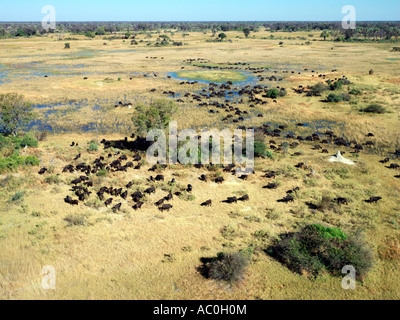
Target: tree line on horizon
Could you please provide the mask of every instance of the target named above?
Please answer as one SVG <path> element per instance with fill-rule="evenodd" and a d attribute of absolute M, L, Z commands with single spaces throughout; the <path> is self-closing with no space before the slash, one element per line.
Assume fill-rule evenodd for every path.
<path fill-rule="evenodd" d="M 400 22 L 384 21 L 378 22 L 358 22 L 356 29 L 343 30 L 341 22 L 59 22 L 55 30 L 45 30 L 40 22 L 0 22 L 0 38 L 43 36 L 48 33 L 69 33 L 79 35 L 85 35 L 91 38 L 98 36 L 103 36 L 107 35 L 116 36 L 121 32 L 129 37 L 133 34 L 140 34 L 155 31 L 158 33 L 174 30 L 174 32 L 201 32 L 206 33 L 210 32 L 214 35 L 221 32 L 240 31 L 247 37 L 252 33 L 256 33 L 260 31 L 267 30 L 271 32 L 311 32 L 320 31 L 324 34 L 323 39 L 330 38 L 333 40 L 390 40 L 394 39 L 397 40 L 400 35 Z"/>

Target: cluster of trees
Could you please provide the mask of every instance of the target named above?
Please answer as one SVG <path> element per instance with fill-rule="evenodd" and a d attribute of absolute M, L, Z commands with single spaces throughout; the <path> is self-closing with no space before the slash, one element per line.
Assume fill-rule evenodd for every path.
<path fill-rule="evenodd" d="M 359 41 L 363 39 L 366 40 L 389 40 L 393 39 L 398 40 L 400 33 L 400 26 L 383 25 L 379 27 L 371 25 L 372 26 L 365 26 L 359 25 L 356 29 L 340 30 L 333 29 L 329 30 L 323 30 L 320 36 L 325 40 L 330 37 L 334 40 L 355 40 Z"/>
<path fill-rule="evenodd" d="M 25 147 L 38 147 L 38 142 L 34 137 L 30 135 L 19 136 L 19 132 L 22 127 L 30 121 L 34 119 L 33 106 L 24 100 L 23 96 L 14 93 L 0 94 L 0 174 L 6 171 L 16 170 L 22 166 L 36 166 L 40 164 L 39 159 L 34 156 L 21 156 L 19 150 Z"/>
<path fill-rule="evenodd" d="M 16 136 L 20 128 L 22 127 L 34 118 L 33 106 L 29 103 L 25 101 L 23 96 L 15 93 L 10 93 L 6 94 L 0 94 L 0 132 L 6 135 Z"/>
<path fill-rule="evenodd" d="M 349 40 L 352 39 L 359 40 L 363 39 L 368 40 L 398 39 L 400 35 L 400 22 L 357 22 L 357 28 L 354 30 L 344 30 L 340 22 L 61 22 L 57 24 L 57 30 L 51 30 L 47 31 L 42 28 L 41 23 L 13 23 L 0 23 L 0 37 L 13 37 L 38 36 L 42 35 L 48 32 L 67 32 L 84 35 L 91 38 L 97 36 L 124 34 L 126 40 L 138 33 L 146 33 L 154 31 L 160 34 L 167 31 L 182 32 L 182 34 L 187 34 L 187 32 L 201 32 L 206 33 L 211 32 L 213 37 L 225 32 L 232 31 L 237 31 L 242 32 L 246 37 L 261 30 L 267 30 L 273 32 L 321 31 L 321 36 L 326 40 L 328 37 L 334 40 L 339 39 Z"/>

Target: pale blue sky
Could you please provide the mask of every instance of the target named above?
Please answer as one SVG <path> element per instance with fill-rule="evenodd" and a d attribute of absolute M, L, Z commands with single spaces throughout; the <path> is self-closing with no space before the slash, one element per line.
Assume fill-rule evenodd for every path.
<path fill-rule="evenodd" d="M 0 6 L 0 21 L 41 21 L 44 16 L 41 12 L 43 5 L 53 5 L 56 10 L 56 21 L 341 21 L 344 16 L 341 12 L 344 5 L 353 5 L 356 9 L 358 21 L 376 21 L 381 20 L 400 21 L 400 0 L 291 0 L 199 0 L 195 1 L 187 0 L 149 0 L 145 1 L 129 0 L 115 0 L 111 1 L 99 0 L 21 0 L 10 1 L 6 0 Z"/>

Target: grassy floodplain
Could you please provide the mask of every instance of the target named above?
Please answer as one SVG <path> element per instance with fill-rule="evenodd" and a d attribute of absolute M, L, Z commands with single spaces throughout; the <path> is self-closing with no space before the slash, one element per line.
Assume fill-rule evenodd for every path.
<path fill-rule="evenodd" d="M 177 77 L 180 78 L 192 80 L 201 80 L 211 82 L 228 82 L 226 81 L 237 82 L 244 81 L 248 78 L 246 76 L 238 72 L 226 71 L 183 71 L 177 73 Z"/>
<path fill-rule="evenodd" d="M 28 129 L 33 134 L 47 130 L 47 137 L 38 143 L 38 147 L 20 151 L 25 155 L 36 155 L 49 172 L 38 176 L 39 166 L 0 173 L 0 298 L 8 299 L 399 299 L 400 267 L 400 179 L 393 177 L 399 173 L 378 162 L 388 156 L 392 164 L 400 161 L 393 151 L 400 148 L 400 53 L 391 51 L 393 43 L 355 43 L 321 41 L 318 32 L 275 33 L 272 40 L 270 31 L 259 31 L 246 39 L 241 32 L 225 33 L 230 41 L 208 42 L 212 33 L 192 32 L 184 38 L 177 33 L 172 40 L 185 42 L 183 46 L 149 47 L 144 33 L 136 36 L 137 46 L 122 40 L 105 40 L 100 36 L 90 40 L 83 36 L 57 34 L 38 37 L 0 40 L 0 93 L 17 92 L 35 106 L 38 121 Z M 97 151 L 88 149 L 91 141 L 122 140 L 134 131 L 131 118 L 135 116 L 135 105 L 140 102 L 149 103 L 159 98 L 174 99 L 179 109 L 174 117 L 180 129 L 256 127 L 268 123 L 272 129 L 285 125 L 284 135 L 274 138 L 263 136 L 266 146 L 273 139 L 277 145 L 296 141 L 286 137 L 287 132 L 304 136 L 331 130 L 338 136 L 364 144 L 371 139 L 375 144 L 356 153 L 353 148 L 327 143 L 328 155 L 314 149 L 316 142 L 305 141 L 287 152 L 270 149 L 272 156 L 256 159 L 255 175 L 244 181 L 220 169 L 214 171 L 174 165 L 163 171 L 149 172 L 145 161 L 141 169 L 90 176 L 96 189 L 106 185 L 122 187 L 134 180 L 133 191 L 156 185 L 157 192 L 147 197 L 142 210 L 134 212 L 130 198 L 122 201 L 122 210 L 115 214 L 92 194 L 86 203 L 71 207 L 63 201 L 67 195 L 73 196 L 70 181 L 80 175 L 61 173 L 67 164 L 90 163 L 100 156 L 107 157 L 109 152 L 100 143 Z M 340 278 L 324 273 L 315 279 L 292 271 L 267 253 L 267 248 L 282 234 L 295 231 L 310 222 L 340 229 L 350 234 L 359 232 L 373 253 L 374 265 L 367 275 L 357 283 L 357 290 L 342 290 Z M 199 108 L 199 102 L 184 94 L 208 91 L 208 83 L 180 84 L 182 80 L 167 77 L 171 72 L 188 81 L 232 82 L 286 88 L 288 94 L 275 100 L 255 95 L 268 103 L 251 106 L 247 96 L 233 96 L 229 104 L 248 113 L 240 124 L 224 121 L 225 111 L 210 113 L 211 106 Z M 250 246 L 254 247 L 254 254 L 242 280 L 231 286 L 204 277 L 199 270 L 202 258 L 211 258 L 221 251 L 237 251 Z M 305 87 L 344 77 L 352 83 L 334 93 L 339 94 L 354 91 L 349 100 L 336 103 L 325 102 L 329 91 L 318 97 L 295 93 L 292 88 Z M 176 192 L 191 183 L 193 194 L 173 198 L 171 212 L 161 212 L 152 204 L 172 191 L 166 181 L 177 180 Z M 51 264 L 57 271 L 57 291 L 41 289 L 42 268 Z M 340 150 L 348 158 L 356 162 L 354 166 L 327 162 L 328 157 Z M 256 80 L 247 77 L 248 68 L 263 68 L 264 79 L 274 76 L 282 81 Z M 295 186 L 300 188 L 294 203 L 276 202 Z M 247 195 L 251 200 L 230 205 L 222 202 L 226 197 Z M 387 112 L 381 114 L 360 112 L 371 104 L 380 104 Z M 223 185 L 198 180 L 202 173 L 212 177 L 224 176 Z M 349 204 L 344 206 L 332 202 L 326 206 L 322 205 L 325 198 L 347 197 Z M 165 174 L 165 182 L 149 183 L 148 177 L 157 174 Z M 376 204 L 365 203 L 370 196 L 380 196 L 384 199 Z M 269 169 L 278 172 L 276 179 L 262 178 Z M 213 207 L 200 207 L 201 202 L 213 199 Z M 120 102 L 132 104 L 132 108 L 114 108 Z M 272 190 L 262 188 L 272 181 L 279 186 Z M 300 162 L 306 163 L 307 169 L 294 168 Z M 130 160 L 136 152 L 124 150 Z M 79 147 L 70 147 L 72 141 L 79 142 Z M 80 162 L 72 160 L 81 153 Z M 63 49 L 66 42 L 70 43 L 70 49 Z M 163 92 L 175 92 L 175 98 Z M 188 64 L 187 59 L 201 59 Z"/>

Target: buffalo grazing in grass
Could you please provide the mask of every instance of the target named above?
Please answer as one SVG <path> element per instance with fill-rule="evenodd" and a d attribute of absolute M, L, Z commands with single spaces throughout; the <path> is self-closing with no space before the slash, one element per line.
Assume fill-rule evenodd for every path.
<path fill-rule="evenodd" d="M 339 197 L 333 200 L 336 202 L 337 202 L 338 205 L 347 205 L 349 204 L 347 199 L 342 197 Z"/>
<path fill-rule="evenodd" d="M 278 200 L 278 202 L 288 203 L 290 202 L 294 202 L 294 197 L 289 195 L 287 196 L 282 199 Z"/>
<path fill-rule="evenodd" d="M 374 203 L 378 203 L 381 199 L 382 201 L 382 197 L 370 197 L 369 199 L 364 202 L 366 202 L 371 204 Z"/>
<path fill-rule="evenodd" d="M 108 208 L 109 204 L 110 206 L 113 201 L 113 198 L 109 198 L 109 199 L 105 201 L 106 208 L 107 206 Z"/>
<path fill-rule="evenodd" d="M 200 205 L 206 207 L 211 207 L 212 205 L 212 200 L 208 200 L 204 202 Z"/>
<path fill-rule="evenodd" d="M 215 179 L 215 183 L 216 183 L 220 184 L 224 182 L 226 180 L 222 177 L 218 177 Z"/>
<path fill-rule="evenodd" d="M 173 206 L 169 204 L 163 204 L 163 205 L 159 207 L 159 210 L 163 212 L 166 211 L 170 211 L 171 208 L 172 210 Z"/>
<path fill-rule="evenodd" d="M 40 175 L 42 175 L 47 171 L 49 170 L 47 168 L 44 168 L 40 169 L 41 170 L 37 173 Z"/>
<path fill-rule="evenodd" d="M 142 207 L 144 203 L 142 202 L 137 202 L 132 208 L 136 211 L 142 208 Z"/>

